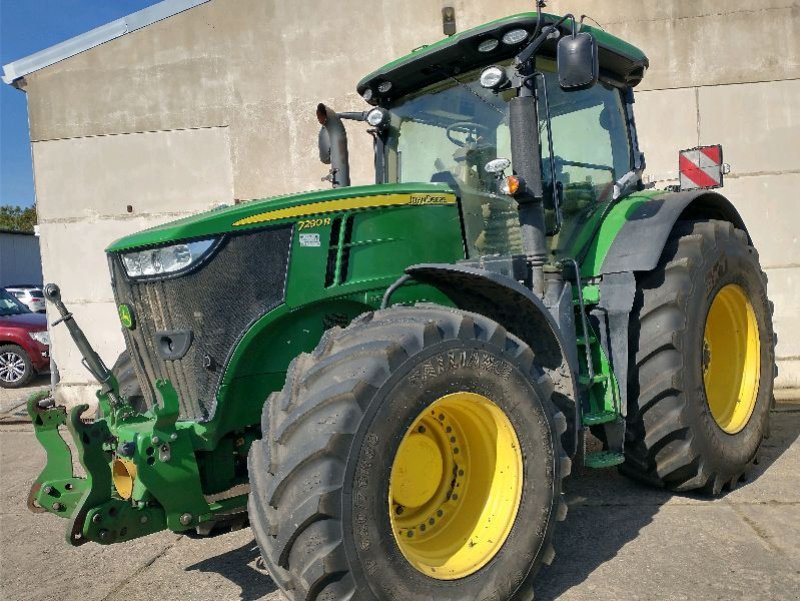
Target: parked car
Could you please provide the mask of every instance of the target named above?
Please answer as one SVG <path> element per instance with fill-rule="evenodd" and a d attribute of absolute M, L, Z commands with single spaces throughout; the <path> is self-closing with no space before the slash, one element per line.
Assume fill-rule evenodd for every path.
<path fill-rule="evenodd" d="M 49 341 L 46 316 L 32 312 L 14 296 L 0 288 L 0 388 L 18 388 L 24 386 L 38 373 L 48 371 L 50 362 Z"/>
<path fill-rule="evenodd" d="M 17 285 L 6 286 L 5 290 L 15 296 L 19 301 L 27 306 L 34 313 L 45 312 L 46 306 L 44 297 L 41 286 L 37 286 L 28 284 L 21 284 Z"/>

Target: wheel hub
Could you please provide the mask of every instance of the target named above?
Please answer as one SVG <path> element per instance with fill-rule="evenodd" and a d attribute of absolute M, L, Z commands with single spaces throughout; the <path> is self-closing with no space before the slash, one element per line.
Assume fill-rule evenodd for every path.
<path fill-rule="evenodd" d="M 728 434 L 735 434 L 741 431 L 748 423 L 755 407 L 760 383 L 760 337 L 754 309 L 742 288 L 734 283 L 721 288 L 712 302 L 706 320 L 703 343 L 703 377 L 706 396 L 711 414 L 721 429 Z"/>
<path fill-rule="evenodd" d="M 487 563 L 500 551 L 515 521 L 522 494 L 522 457 L 515 431 L 507 417 L 497 405 L 482 395 L 463 392 L 441 397 L 418 416 L 404 436 L 393 462 L 389 488 L 390 518 L 393 533 L 403 555 L 418 571 L 437 579 L 452 580 L 474 573 Z"/>

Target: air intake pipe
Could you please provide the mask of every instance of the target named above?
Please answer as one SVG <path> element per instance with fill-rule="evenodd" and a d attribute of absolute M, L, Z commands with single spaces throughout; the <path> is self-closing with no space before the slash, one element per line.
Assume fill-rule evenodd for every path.
<path fill-rule="evenodd" d="M 345 128 L 338 114 L 321 102 L 316 109 L 317 118 L 322 127 L 319 137 L 320 158 L 323 163 L 332 165 L 328 178 L 334 188 L 350 186 L 349 159 L 347 136 Z"/>

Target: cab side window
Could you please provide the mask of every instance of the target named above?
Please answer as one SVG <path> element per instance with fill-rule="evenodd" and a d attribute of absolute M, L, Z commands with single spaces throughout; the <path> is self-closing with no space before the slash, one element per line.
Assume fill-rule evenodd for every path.
<path fill-rule="evenodd" d="M 631 170 L 631 150 L 621 93 L 618 89 L 600 82 L 588 90 L 576 92 L 565 92 L 558 86 L 557 77 L 548 77 L 547 90 L 550 104 L 555 172 L 552 173 L 544 120 L 541 125 L 542 143 L 542 171 L 547 185 L 552 185 L 553 179 L 564 187 L 562 210 L 567 213 L 579 211 L 590 205 L 612 199 L 614 183 Z"/>

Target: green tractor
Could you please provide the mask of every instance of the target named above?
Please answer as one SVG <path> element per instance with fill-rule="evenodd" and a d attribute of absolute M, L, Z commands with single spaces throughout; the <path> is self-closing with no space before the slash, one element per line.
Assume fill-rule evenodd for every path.
<path fill-rule="evenodd" d="M 88 417 L 86 404 L 70 410 L 42 401 L 28 404 L 36 434 L 47 451 L 47 465 L 30 491 L 29 507 L 69 519 L 67 539 L 72 545 L 119 543 L 166 529 L 179 532 L 241 526 L 248 517 L 270 574 L 289 599 L 530 599 L 536 573 L 553 559 L 553 529 L 568 513 L 561 491 L 576 456 L 589 468 L 615 467 L 634 478 L 676 491 L 701 490 L 714 495 L 737 484 L 752 465 L 767 432 L 774 376 L 774 338 L 765 277 L 744 223 L 731 202 L 710 188 L 722 182 L 721 152 L 690 150 L 705 157 L 685 170 L 698 185 L 658 191 L 643 185 L 644 158 L 637 145 L 633 91 L 649 65 L 644 53 L 619 38 L 541 10 L 491 22 L 414 51 L 365 77 L 357 88 L 370 110 L 340 114 L 320 104 L 320 157 L 330 168 L 328 190 L 248 202 L 165 224 L 119 240 L 106 250 L 127 350 L 110 370 L 94 352 L 51 283 L 46 290 L 100 385 L 98 415 Z M 375 185 L 350 186 L 345 120 L 363 122 L 374 144 Z M 69 447 L 58 430 L 66 423 L 86 476 L 74 476 Z M 590 452 L 584 444 L 589 430 L 603 443 Z"/>

